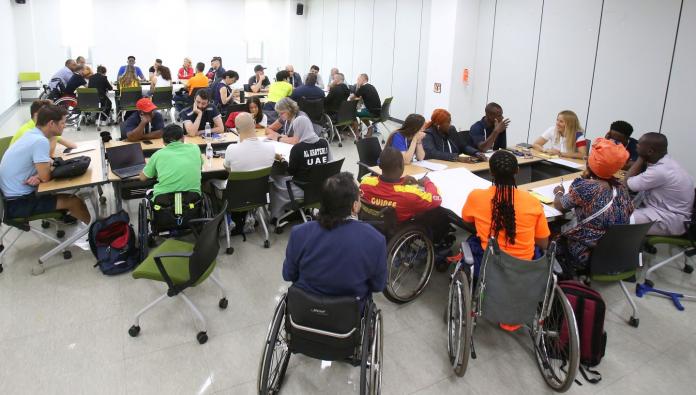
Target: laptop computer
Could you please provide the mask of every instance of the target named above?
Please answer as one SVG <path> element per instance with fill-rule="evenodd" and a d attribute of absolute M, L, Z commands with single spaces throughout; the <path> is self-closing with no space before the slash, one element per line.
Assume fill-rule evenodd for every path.
<path fill-rule="evenodd" d="M 132 143 L 106 148 L 107 156 L 112 172 L 122 179 L 137 176 L 145 166 L 145 160 L 141 145 L 138 143 Z"/>

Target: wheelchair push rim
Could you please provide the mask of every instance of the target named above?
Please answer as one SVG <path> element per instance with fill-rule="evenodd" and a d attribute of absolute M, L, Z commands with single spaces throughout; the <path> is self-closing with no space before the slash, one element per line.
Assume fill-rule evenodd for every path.
<path fill-rule="evenodd" d="M 428 237 L 419 227 L 410 226 L 405 228 L 392 237 L 388 244 L 388 278 L 384 293 L 385 297 L 391 301 L 399 304 L 411 301 L 420 295 L 428 284 L 434 266 L 434 252 L 433 245 Z"/>
<path fill-rule="evenodd" d="M 274 313 L 273 319 L 270 324 L 264 346 L 263 355 L 259 368 L 259 374 L 257 386 L 259 394 L 275 394 L 279 392 L 286 372 L 290 356 L 287 340 L 287 335 L 285 327 L 286 297 L 284 294 Z"/>
<path fill-rule="evenodd" d="M 458 271 L 454 276 L 449 288 L 449 295 L 447 309 L 448 356 L 453 369 L 456 375 L 462 377 L 465 373 L 468 365 L 471 347 L 471 340 L 473 329 L 473 321 L 471 311 L 471 304 L 472 300 L 469 282 L 466 274 L 462 271 Z"/>
<path fill-rule="evenodd" d="M 579 365 L 579 337 L 575 317 L 570 303 L 561 289 L 556 285 L 546 315 L 540 307 L 534 322 L 531 335 L 533 341 L 537 365 L 547 385 L 557 392 L 564 392 L 568 390 L 575 380 Z"/>
<path fill-rule="evenodd" d="M 383 349 L 382 342 L 383 335 L 381 311 L 376 309 L 372 304 L 369 313 L 370 318 L 363 331 L 362 342 L 361 362 L 360 395 L 372 394 L 381 394 L 382 362 L 382 353 Z"/>

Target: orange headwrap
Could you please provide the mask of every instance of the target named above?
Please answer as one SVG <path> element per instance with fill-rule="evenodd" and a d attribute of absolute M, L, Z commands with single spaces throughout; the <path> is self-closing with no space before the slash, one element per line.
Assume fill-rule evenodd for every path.
<path fill-rule="evenodd" d="M 609 179 L 618 171 L 622 169 L 629 157 L 629 154 L 623 145 L 600 137 L 594 140 L 591 146 L 591 151 L 588 160 L 588 165 L 591 171 L 600 178 Z"/>
<path fill-rule="evenodd" d="M 451 120 L 451 115 L 448 111 L 444 109 L 438 108 L 433 111 L 431 116 L 431 120 L 427 123 L 426 128 L 426 129 L 433 125 L 433 124 L 440 125 L 444 123 L 449 119 Z"/>

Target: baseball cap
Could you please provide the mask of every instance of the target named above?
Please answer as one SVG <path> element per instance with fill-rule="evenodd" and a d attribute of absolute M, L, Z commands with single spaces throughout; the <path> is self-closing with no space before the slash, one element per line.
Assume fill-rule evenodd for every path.
<path fill-rule="evenodd" d="M 259 64 L 254 67 L 254 72 L 256 72 L 261 71 L 266 69 L 266 68 Z"/>
<path fill-rule="evenodd" d="M 151 99 L 147 98 L 140 98 L 136 103 L 136 108 L 141 111 L 148 113 L 158 109 L 158 107 L 153 103 Z"/>

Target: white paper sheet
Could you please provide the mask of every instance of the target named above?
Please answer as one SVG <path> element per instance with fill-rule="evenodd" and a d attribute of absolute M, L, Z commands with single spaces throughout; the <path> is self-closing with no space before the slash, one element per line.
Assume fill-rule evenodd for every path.
<path fill-rule="evenodd" d="M 562 214 L 561 212 L 550 205 L 542 204 L 545 216 L 548 218 L 552 217 L 561 216 Z"/>
<path fill-rule="evenodd" d="M 576 169 L 583 169 L 584 165 L 571 161 L 558 158 L 560 159 L 548 159 L 548 161 L 567 167 L 573 168 Z"/>
<path fill-rule="evenodd" d="M 546 186 L 531 189 L 535 192 L 547 198 L 547 199 L 554 200 L 555 198 L 553 191 L 560 183 L 554 183 Z M 567 192 L 574 179 L 563 180 L 563 186 Z"/>
<path fill-rule="evenodd" d="M 420 161 L 417 161 L 413 162 L 413 164 L 427 169 L 433 171 L 439 171 L 447 169 L 447 165 L 435 163 L 430 161 L 424 160 Z"/>
<path fill-rule="evenodd" d="M 275 147 L 276 154 L 280 154 L 284 158 L 289 161 L 290 152 L 292 148 L 291 144 L 284 143 L 268 139 L 264 137 L 259 137 L 260 140 L 265 142 L 269 144 L 273 144 Z"/>
<path fill-rule="evenodd" d="M 470 192 L 474 189 L 487 189 L 491 184 L 491 182 L 482 178 L 463 168 L 456 168 L 446 170 L 428 173 L 428 177 L 438 188 L 443 199 L 442 206 L 451 210 L 459 216 Z"/>

